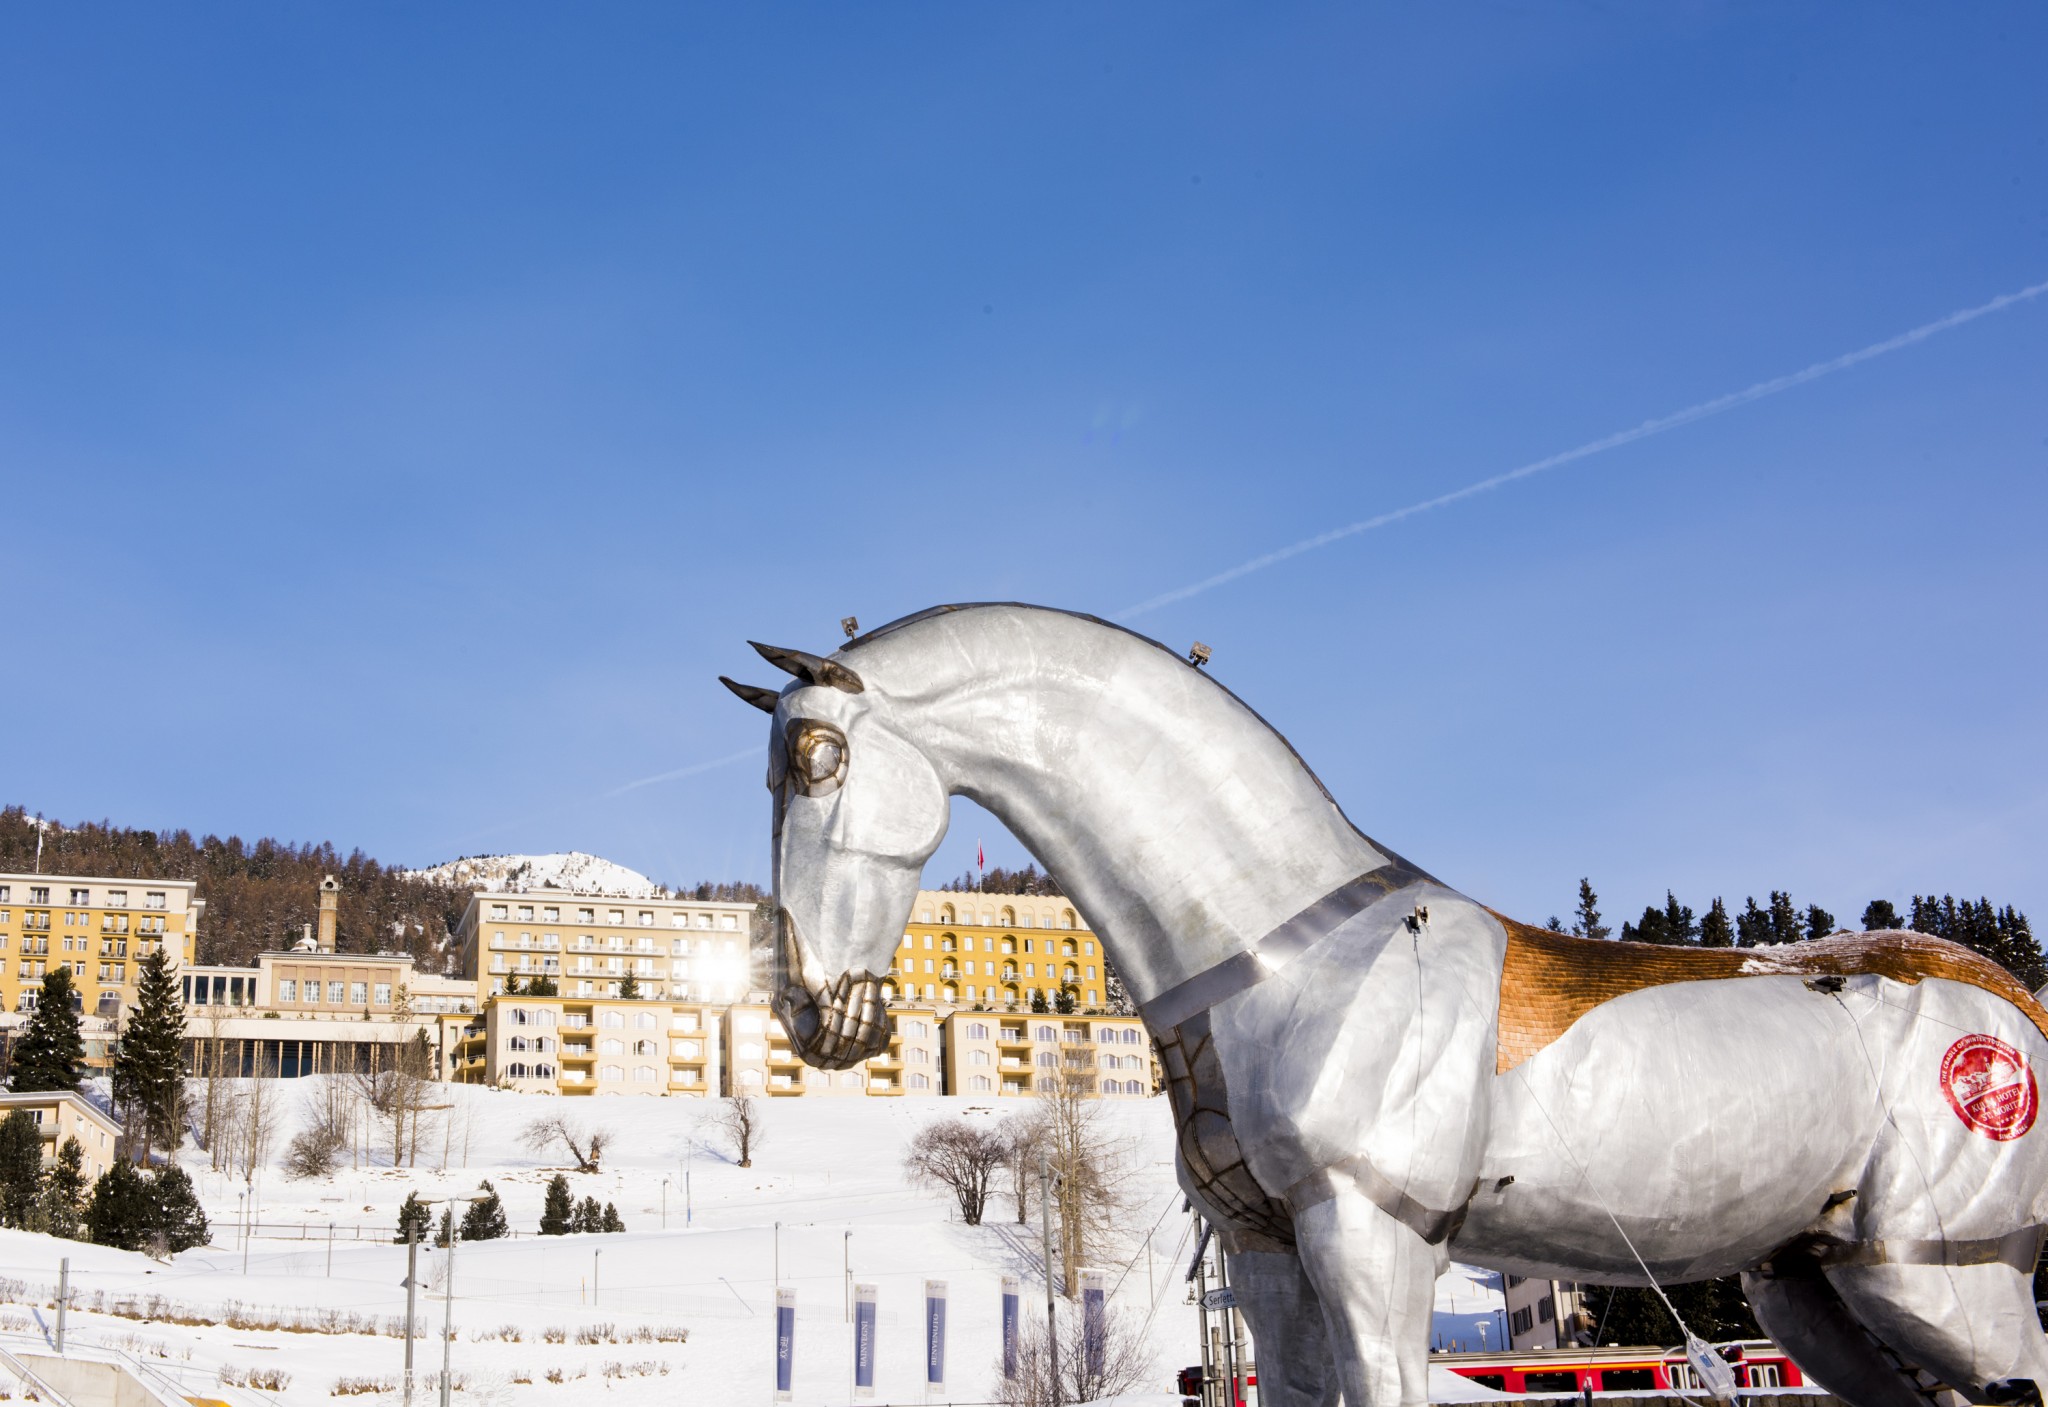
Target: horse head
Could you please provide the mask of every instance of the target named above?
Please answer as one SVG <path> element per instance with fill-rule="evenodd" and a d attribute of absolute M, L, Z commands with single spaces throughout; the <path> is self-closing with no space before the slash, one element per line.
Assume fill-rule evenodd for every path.
<path fill-rule="evenodd" d="M 811 1066 L 846 1069 L 886 1049 L 888 1032 L 882 992 L 926 863 L 944 835 L 948 818 L 947 789 L 934 765 L 891 721 L 891 698 L 843 663 L 798 651 L 754 644 L 764 658 L 796 677 L 781 693 L 723 680 L 739 697 L 771 714 L 767 784 L 773 798 L 773 878 L 777 903 L 773 1005 L 796 1052 Z"/>

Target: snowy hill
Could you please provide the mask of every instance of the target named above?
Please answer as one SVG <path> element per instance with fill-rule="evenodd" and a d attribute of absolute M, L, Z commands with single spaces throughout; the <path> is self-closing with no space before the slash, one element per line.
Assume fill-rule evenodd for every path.
<path fill-rule="evenodd" d="M 921 1394 L 923 1282 L 948 1282 L 953 1400 L 985 1402 L 996 1385 L 1000 1276 L 1021 1275 L 1031 1301 L 1040 1277 L 1037 1218 L 1019 1228 L 1008 1195 L 998 1194 L 983 1227 L 963 1226 L 947 1196 L 908 1184 L 902 1164 L 907 1139 L 931 1118 L 1000 1119 L 1023 1111 L 968 1098 L 767 1100 L 753 1168 L 739 1168 L 712 1122 L 723 1102 L 677 1098 L 569 1100 L 457 1085 L 438 1090 L 413 1168 L 392 1168 L 388 1138 L 368 1124 L 331 1177 L 293 1182 L 282 1176 L 283 1149 L 318 1107 L 326 1077 L 265 1082 L 276 1124 L 253 1177 L 214 1169 L 204 1150 L 181 1150 L 212 1223 L 213 1243 L 164 1261 L 24 1231 L 0 1229 L 0 1343 L 46 1336 L 60 1256 L 71 1259 L 70 1342 L 139 1357 L 182 1390 L 244 1407 L 315 1407 L 345 1393 L 366 1407 L 399 1407 L 406 1249 L 387 1240 L 407 1191 L 429 1198 L 469 1195 L 486 1178 L 502 1197 L 513 1237 L 459 1246 L 450 1354 L 465 1407 L 578 1407 L 586 1402 L 765 1403 L 774 1353 L 774 1287 L 797 1291 L 796 1402 L 834 1407 L 848 1402 L 844 1272 L 880 1288 L 879 1400 L 907 1403 Z M 1128 1144 L 1132 1207 L 1121 1244 L 1104 1250 L 1114 1312 L 1142 1324 L 1155 1370 L 1131 1404 L 1172 1407 L 1171 1372 L 1198 1357 L 1184 1276 L 1193 1239 L 1171 1171 L 1172 1134 L 1165 1100 L 1102 1105 L 1101 1114 Z M 561 1112 L 614 1135 L 598 1175 L 566 1171 L 575 1197 L 614 1203 L 629 1230 L 614 1235 L 535 1236 L 546 1183 L 562 1159 L 526 1148 L 521 1131 L 537 1117 Z M 1437 1338 L 1472 1340 L 1500 1306 L 1483 1273 L 1455 1270 L 1438 1287 Z M 422 1249 L 420 1374 L 439 1367 L 447 1254 Z M 1485 1400 L 1493 1394 L 1432 1368 L 1433 1401 Z M 222 1385 L 254 1370 L 283 1372 L 290 1380 L 263 1393 Z M 246 1197 L 257 1226 L 245 1249 L 237 1217 Z"/>
<path fill-rule="evenodd" d="M 652 897 L 662 889 L 654 880 L 635 870 L 581 851 L 551 854 L 466 857 L 421 870 L 409 871 L 408 875 L 475 890 L 508 890 L 516 892 L 547 889 L 625 897 Z"/>

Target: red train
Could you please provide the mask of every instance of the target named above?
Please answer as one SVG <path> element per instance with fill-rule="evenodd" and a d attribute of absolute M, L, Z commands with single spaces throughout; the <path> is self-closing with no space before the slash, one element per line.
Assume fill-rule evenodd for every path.
<path fill-rule="evenodd" d="M 1679 1349 L 1608 1347 L 1485 1353 L 1434 1353 L 1429 1361 L 1486 1387 L 1511 1394 L 1582 1393 L 1588 1386 L 1594 1391 L 1698 1391 L 1701 1385 Z M 1723 1345 L 1720 1352 L 1733 1364 L 1738 1385 L 1753 1390 L 1806 1387 L 1803 1376 L 1784 1351 L 1766 1339 Z"/>

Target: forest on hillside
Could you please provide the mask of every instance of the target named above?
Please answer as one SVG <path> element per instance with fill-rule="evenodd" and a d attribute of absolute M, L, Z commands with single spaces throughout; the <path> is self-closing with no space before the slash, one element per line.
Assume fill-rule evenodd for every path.
<path fill-rule="evenodd" d="M 409 951 L 423 970 L 440 971 L 449 938 L 469 897 L 467 890 L 406 876 L 355 849 L 343 856 L 332 843 L 298 844 L 266 838 L 256 840 L 122 827 L 103 821 L 66 825 L 43 823 L 41 871 L 121 878 L 193 880 L 206 903 L 197 958 L 202 963 L 244 964 L 297 938 L 303 924 L 314 922 L 320 879 L 331 873 L 340 881 L 338 945 L 342 951 Z M 23 872 L 36 867 L 39 823 L 17 805 L 0 810 L 0 870 Z"/>
<path fill-rule="evenodd" d="M 122 827 L 107 821 L 63 825 L 38 821 L 17 805 L 0 809 L 0 871 L 27 872 L 35 869 L 41 824 L 41 871 L 121 878 L 193 880 L 206 904 L 197 959 L 204 964 L 250 964 L 258 952 L 287 947 L 316 916 L 318 883 L 330 873 L 340 882 L 337 946 L 343 951 L 402 951 L 411 953 L 421 971 L 440 972 L 453 951 L 449 941 L 471 894 L 464 888 L 410 875 L 353 849 L 345 856 L 332 843 L 300 844 L 268 838 L 254 840 Z M 702 899 L 758 900 L 764 893 L 753 883 L 706 882 L 675 892 Z"/>

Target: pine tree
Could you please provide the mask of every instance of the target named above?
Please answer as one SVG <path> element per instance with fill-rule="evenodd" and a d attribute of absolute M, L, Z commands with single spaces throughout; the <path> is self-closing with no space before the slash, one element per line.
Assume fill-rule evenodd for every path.
<path fill-rule="evenodd" d="M 578 1233 L 594 1233 L 603 1231 L 603 1210 L 594 1197 L 586 1197 L 577 1206 L 572 1230 Z"/>
<path fill-rule="evenodd" d="M 614 1204 L 606 1202 L 602 1215 L 602 1231 L 606 1233 L 623 1233 L 626 1229 L 622 1219 Z"/>
<path fill-rule="evenodd" d="M 1717 895 L 1700 923 L 1698 940 L 1701 947 L 1727 948 L 1734 944 L 1734 930 L 1724 902 Z"/>
<path fill-rule="evenodd" d="M 486 1180 L 479 1185 L 487 1195 L 483 1200 L 470 1203 L 465 1213 L 461 1228 L 462 1240 L 473 1241 L 503 1238 L 509 1234 L 509 1226 L 502 1203 L 490 1182 Z"/>
<path fill-rule="evenodd" d="M 59 1147 L 55 1158 L 44 1175 L 42 1191 L 34 1214 L 38 1228 L 51 1235 L 69 1239 L 79 1239 L 82 1233 L 88 1187 L 84 1171 L 84 1151 L 75 1137 L 67 1137 Z"/>
<path fill-rule="evenodd" d="M 1054 1010 L 1060 1014 L 1072 1014 L 1076 1009 L 1076 1000 L 1073 988 L 1063 986 L 1056 992 L 1053 1000 Z"/>
<path fill-rule="evenodd" d="M 1049 1007 L 1043 989 L 1033 988 L 1030 1000 L 1030 1010 L 1034 1013 L 1045 1013 L 1049 1011 Z"/>
<path fill-rule="evenodd" d="M 537 997 L 551 997 L 559 995 L 556 979 L 545 975 L 536 975 L 528 980 L 525 990 L 527 995 Z"/>
<path fill-rule="evenodd" d="M 136 1004 L 123 1032 L 113 1071 L 113 1093 L 127 1114 L 131 1140 L 140 1135 L 140 1162 L 147 1166 L 152 1147 L 160 1146 L 173 1153 L 182 1133 L 184 1110 L 182 1043 L 184 1035 L 183 1009 L 177 986 L 161 946 L 140 960 Z"/>
<path fill-rule="evenodd" d="M 1737 945 L 1746 948 L 1764 945 L 1773 941 L 1769 914 L 1758 907 L 1752 895 L 1745 898 L 1745 908 L 1736 918 Z"/>
<path fill-rule="evenodd" d="M 1800 941 L 1804 934 L 1804 925 L 1787 891 L 1772 891 L 1770 895 L 1769 917 L 1773 943 L 1784 944 Z"/>
<path fill-rule="evenodd" d="M 1572 931 L 1580 936 L 1598 940 L 1608 939 L 1612 931 L 1602 922 L 1596 894 L 1587 878 L 1582 877 L 1579 888 L 1579 894 L 1575 920 Z"/>
<path fill-rule="evenodd" d="M 416 1243 L 425 1243 L 430 1235 L 432 1221 L 430 1207 L 418 1197 L 417 1190 L 409 1192 L 399 1211 L 398 1225 L 395 1242 L 402 1245 L 407 1241 L 409 1232 Z"/>
<path fill-rule="evenodd" d="M 42 1140 L 39 1127 L 27 1109 L 15 1109 L 0 1121 L 0 1225 L 18 1228 L 28 1227 L 42 1190 Z"/>
<path fill-rule="evenodd" d="M 568 1234 L 574 1229 L 574 1204 L 567 1177 L 557 1173 L 550 1180 L 547 1187 L 539 1227 L 540 1235 L 557 1236 Z"/>
<path fill-rule="evenodd" d="M 207 1243 L 210 1228 L 189 1176 L 176 1162 L 169 1162 L 156 1172 L 150 1190 L 154 1216 L 150 1231 L 161 1238 L 168 1250 L 175 1254 Z"/>
<path fill-rule="evenodd" d="M 77 1090 L 84 1053 L 74 987 L 68 967 L 58 965 L 44 977 L 38 1003 L 13 1057 L 11 1089 L 18 1092 Z"/>
<path fill-rule="evenodd" d="M 94 1243 L 127 1250 L 142 1250 L 146 1248 L 155 1218 L 150 1192 L 139 1170 L 124 1160 L 115 1160 L 94 1184 L 87 1206 L 85 1221 L 89 1239 Z"/>
<path fill-rule="evenodd" d="M 636 975 L 629 969 L 623 976 L 619 984 L 617 996 L 623 1000 L 630 1000 L 639 999 L 642 995 Z"/>
<path fill-rule="evenodd" d="M 504 986 L 504 994 L 510 996 L 522 995 L 522 987 L 520 978 L 515 974 L 506 978 Z"/>
<path fill-rule="evenodd" d="M 1833 915 L 1816 905 L 1809 905 L 1805 916 L 1806 936 L 1811 939 L 1823 938 L 1835 931 L 1835 920 Z"/>
<path fill-rule="evenodd" d="M 451 1235 L 455 1224 L 453 1218 L 452 1205 L 445 1205 L 435 1236 L 434 1244 L 438 1247 L 447 1247 L 450 1243 Z"/>
<path fill-rule="evenodd" d="M 2048 962 L 2032 932 L 2027 916 L 2008 904 L 1997 915 L 2002 951 L 2011 954 L 2005 961 L 2015 977 L 2030 989 L 2037 991 L 2048 984 Z"/>
<path fill-rule="evenodd" d="M 1640 922 L 1635 925 L 1624 923 L 1621 940 L 1664 945 L 1690 945 L 1698 932 L 1691 909 L 1678 903 L 1673 893 L 1667 889 L 1667 901 L 1665 907 L 1646 906 Z"/>
<path fill-rule="evenodd" d="M 1901 929 L 1906 927 L 1890 900 L 1878 899 L 1867 905 L 1861 917 L 1861 924 L 1864 931 L 1885 931 Z"/>
<path fill-rule="evenodd" d="M 1548 917 L 1544 926 L 1547 931 L 1554 933 L 1565 933 L 1567 929 L 1562 918 L 1554 914 Z"/>

